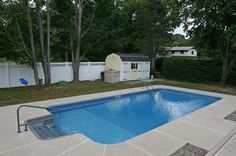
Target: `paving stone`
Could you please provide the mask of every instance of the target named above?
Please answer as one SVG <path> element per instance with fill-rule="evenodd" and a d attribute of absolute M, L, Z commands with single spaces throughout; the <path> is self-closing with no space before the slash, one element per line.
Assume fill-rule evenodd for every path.
<path fill-rule="evenodd" d="M 207 154 L 208 152 L 208 151 L 202 148 L 195 146 L 191 144 L 188 143 L 176 151 L 172 154 L 170 155 L 173 156 L 203 156 Z"/>
<path fill-rule="evenodd" d="M 227 120 L 233 121 L 236 122 L 236 111 L 233 112 L 224 118 Z"/>

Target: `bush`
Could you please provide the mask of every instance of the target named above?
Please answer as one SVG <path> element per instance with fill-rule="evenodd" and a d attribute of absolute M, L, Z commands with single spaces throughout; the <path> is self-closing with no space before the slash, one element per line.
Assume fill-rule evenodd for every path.
<path fill-rule="evenodd" d="M 168 79 L 180 80 L 185 81 L 202 83 L 215 82 L 219 82 L 221 77 L 221 70 L 222 68 L 220 60 L 203 59 L 193 58 L 181 58 L 177 57 L 179 58 L 166 58 L 163 60 L 163 64 L 161 69 L 157 69 L 160 71 L 158 72 L 162 72 L 164 76 Z M 233 77 L 229 79 L 230 84 L 231 83 L 236 84 L 236 73 L 231 73 L 229 74 Z"/>
<path fill-rule="evenodd" d="M 164 58 L 160 57 L 162 58 L 158 58 L 155 63 L 155 67 L 158 72 L 161 72 L 163 66 Z"/>
<path fill-rule="evenodd" d="M 231 71 L 228 76 L 227 83 L 232 85 L 236 86 L 236 64 L 233 69 Z"/>

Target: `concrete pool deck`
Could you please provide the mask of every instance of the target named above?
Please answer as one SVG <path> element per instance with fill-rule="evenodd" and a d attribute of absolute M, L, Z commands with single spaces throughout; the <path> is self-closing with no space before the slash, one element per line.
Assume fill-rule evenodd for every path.
<path fill-rule="evenodd" d="M 170 155 L 183 146 L 188 143 L 199 147 L 209 151 L 208 155 L 227 156 L 236 156 L 236 122 L 223 119 L 236 110 L 236 96 L 232 96 L 228 95 L 209 92 L 182 88 L 159 85 L 153 88 L 164 88 L 190 92 L 213 96 L 220 96 L 222 99 L 206 107 L 200 109 L 183 117 L 131 139 L 119 144 L 107 145 L 94 142 L 82 134 L 76 134 L 51 140 L 44 141 L 38 140 L 30 130 L 26 132 L 17 133 L 16 120 L 16 110 L 19 105 L 0 107 L 0 155 L 9 156 L 21 155 L 26 156 L 74 156 L 80 155 L 83 156 L 166 156 Z M 108 96 L 113 96 L 133 92 L 141 91 L 141 88 L 134 88 L 129 89 L 100 93 L 84 95 L 59 99 L 27 103 L 28 105 L 45 106 L 69 103 Z M 24 108 L 21 113 L 21 122 L 36 117 L 49 114 L 48 111 L 28 108 Z"/>

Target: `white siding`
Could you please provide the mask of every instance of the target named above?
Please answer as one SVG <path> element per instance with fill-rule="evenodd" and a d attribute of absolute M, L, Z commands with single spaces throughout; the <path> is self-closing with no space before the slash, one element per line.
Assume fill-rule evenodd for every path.
<path fill-rule="evenodd" d="M 138 62 L 138 79 L 149 79 L 150 75 L 150 62 Z M 123 62 L 123 68 L 122 77 L 121 81 L 126 81 L 131 80 L 131 71 L 132 73 L 131 67 L 131 63 L 133 62 Z"/>
<path fill-rule="evenodd" d="M 139 65 L 139 70 L 138 68 L 139 75 L 139 79 L 149 79 L 150 75 L 150 62 L 140 62 Z"/>
<path fill-rule="evenodd" d="M 173 55 L 173 53 L 170 53 L 171 56 L 177 56 L 190 57 L 197 57 L 197 51 L 195 49 L 191 49 L 187 51 L 184 51 L 184 53 L 181 53 L 181 51 L 175 51 Z"/>
<path fill-rule="evenodd" d="M 130 75 L 131 77 L 131 62 L 123 62 L 122 65 L 122 71 L 121 76 L 122 74 L 121 79 L 121 81 L 127 81 L 131 79 Z"/>

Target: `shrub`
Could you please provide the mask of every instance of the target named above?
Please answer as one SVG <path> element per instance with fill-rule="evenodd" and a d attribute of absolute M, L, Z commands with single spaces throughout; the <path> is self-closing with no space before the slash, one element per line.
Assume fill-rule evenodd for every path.
<path fill-rule="evenodd" d="M 179 58 L 166 58 L 163 60 L 163 64 L 161 69 L 157 69 L 161 72 L 162 72 L 167 79 L 181 80 L 185 81 L 202 83 L 215 82 L 219 82 L 221 77 L 221 70 L 222 68 L 220 60 L 207 59 L 191 58 L 183 58 L 177 57 Z M 232 84 L 236 84 L 236 72 L 231 72 L 230 74 L 231 76 L 228 81 Z"/>
<path fill-rule="evenodd" d="M 232 85 L 236 86 L 236 64 L 233 69 L 231 71 L 228 76 L 227 83 Z"/>

